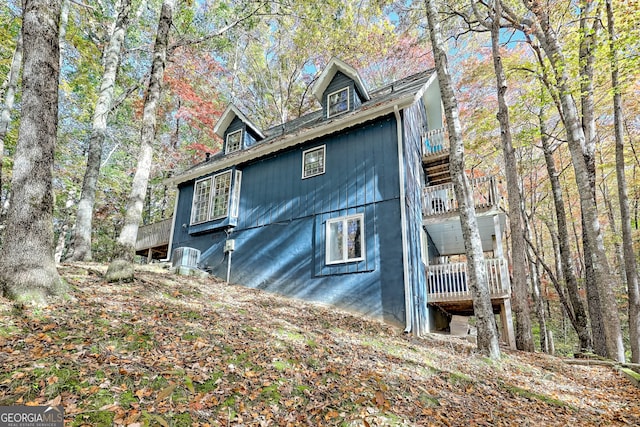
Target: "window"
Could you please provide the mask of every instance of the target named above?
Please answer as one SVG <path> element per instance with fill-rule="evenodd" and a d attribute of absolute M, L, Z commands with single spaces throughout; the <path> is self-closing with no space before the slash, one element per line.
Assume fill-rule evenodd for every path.
<path fill-rule="evenodd" d="M 191 224 L 195 224 L 221 218 L 227 216 L 227 212 L 230 198 L 231 180 L 231 170 L 217 175 L 197 181 L 195 184 L 192 208 Z"/>
<path fill-rule="evenodd" d="M 196 182 L 194 191 L 191 223 L 197 223 L 205 221 L 208 219 L 209 204 L 211 189 L 211 179 L 207 178 Z"/>
<path fill-rule="evenodd" d="M 302 166 L 303 170 L 302 179 L 307 178 L 322 174 L 325 172 L 325 154 L 326 146 L 323 146 L 307 150 L 303 152 L 303 164 Z"/>
<path fill-rule="evenodd" d="M 329 94 L 327 97 L 327 117 L 331 117 L 345 112 L 349 110 L 350 105 L 349 98 L 349 88 L 348 87 Z"/>
<path fill-rule="evenodd" d="M 242 129 L 232 132 L 227 135 L 226 142 L 226 148 L 225 153 L 231 153 L 237 151 L 241 149 L 242 133 Z"/>
<path fill-rule="evenodd" d="M 360 214 L 328 220 L 326 224 L 326 264 L 333 264 L 364 260 L 364 242 L 363 238 L 364 230 L 364 218 L 363 214 Z"/>
<path fill-rule="evenodd" d="M 231 211 L 230 215 L 234 218 L 237 218 L 239 214 L 239 209 L 240 193 L 241 185 L 242 171 L 236 171 L 235 174 L 234 185 L 233 189 L 231 207 Z"/>
<path fill-rule="evenodd" d="M 213 186 L 212 205 L 210 219 L 216 219 L 226 216 L 229 203 L 230 190 L 231 184 L 231 171 L 214 176 L 213 181 Z"/>

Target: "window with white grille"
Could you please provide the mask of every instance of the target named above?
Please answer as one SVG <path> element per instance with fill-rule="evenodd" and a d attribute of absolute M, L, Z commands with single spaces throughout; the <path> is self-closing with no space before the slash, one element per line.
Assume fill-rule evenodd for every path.
<path fill-rule="evenodd" d="M 303 161 L 302 168 L 303 168 L 302 179 L 307 178 L 322 174 L 325 172 L 325 160 L 326 146 L 323 146 L 307 150 L 303 152 Z"/>
<path fill-rule="evenodd" d="M 327 95 L 327 117 L 329 118 L 338 115 L 347 111 L 349 111 L 350 106 L 349 93 L 349 86 Z"/>
<path fill-rule="evenodd" d="M 226 138 L 226 144 L 225 153 L 230 153 L 238 151 L 242 148 L 242 129 L 229 133 Z"/>
<path fill-rule="evenodd" d="M 232 171 L 227 171 L 195 182 L 192 207 L 191 224 L 196 224 L 216 219 L 224 218 L 228 215 L 231 187 L 231 181 Z"/>

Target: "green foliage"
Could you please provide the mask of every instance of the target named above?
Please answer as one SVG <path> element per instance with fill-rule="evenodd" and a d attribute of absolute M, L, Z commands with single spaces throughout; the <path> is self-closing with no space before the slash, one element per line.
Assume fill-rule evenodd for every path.
<path fill-rule="evenodd" d="M 71 427 L 78 427 L 87 425 L 100 426 L 108 426 L 113 425 L 114 413 L 109 411 L 97 411 L 84 414 L 77 415 L 74 419 L 70 424 Z"/>
<path fill-rule="evenodd" d="M 533 392 L 529 390 L 513 385 L 503 384 L 502 386 L 509 392 L 516 396 L 520 396 L 526 398 L 530 400 L 539 400 L 545 403 L 556 406 L 562 408 L 567 408 L 577 412 L 578 409 L 558 399 L 556 399 L 544 394 Z"/>

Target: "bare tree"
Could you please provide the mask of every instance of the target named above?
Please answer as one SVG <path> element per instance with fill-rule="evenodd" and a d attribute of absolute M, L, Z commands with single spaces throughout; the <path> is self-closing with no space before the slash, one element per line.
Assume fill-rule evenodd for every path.
<path fill-rule="evenodd" d="M 14 161 L 11 198 L 2 250 L 0 254 L 0 288 L 4 295 L 13 299 L 43 304 L 49 295 L 65 293 L 67 286 L 61 279 L 56 269 L 54 257 L 52 170 L 57 131 L 59 58 L 59 38 L 60 2 L 56 0 L 25 0 L 23 10 L 22 35 L 25 47 L 22 86 L 22 112 L 17 146 Z"/>
<path fill-rule="evenodd" d="M 481 22 L 490 28 L 491 34 L 492 54 L 495 73 L 498 99 L 498 109 L 497 118 L 499 122 L 507 188 L 509 221 L 511 240 L 513 274 L 512 275 L 512 294 L 513 308 L 516 319 L 516 345 L 518 349 L 530 352 L 535 351 L 531 325 L 531 310 L 529 304 L 529 294 L 527 282 L 527 266 L 526 247 L 523 234 L 524 230 L 522 223 L 521 196 L 519 186 L 517 163 L 511 135 L 509 112 L 505 97 L 507 90 L 506 76 L 503 69 L 499 43 L 500 34 L 501 8 L 501 0 L 494 0 L 492 12 L 489 7 L 490 23 Z"/>
<path fill-rule="evenodd" d="M 70 260 L 75 261 L 88 261 L 92 259 L 91 244 L 91 239 L 93 212 L 95 201 L 96 187 L 99 174 L 103 147 L 106 134 L 108 117 L 112 104 L 115 87 L 116 76 L 120 61 L 123 42 L 128 25 L 131 8 L 131 0 L 122 0 L 113 30 L 104 51 L 104 68 L 98 98 L 94 109 L 92 129 L 89 144 L 86 167 L 80 199 L 78 205 L 75 228 L 73 238 L 73 246 L 69 249 L 72 253 Z"/>
<path fill-rule="evenodd" d="M 0 202 L 2 202 L 2 169 L 4 153 L 4 144 L 11 120 L 11 112 L 14 106 L 16 90 L 18 85 L 18 77 L 22 68 L 23 50 L 23 37 L 21 32 L 18 37 L 11 64 L 9 73 L 6 80 L 6 88 L 3 108 L 0 114 Z"/>
<path fill-rule="evenodd" d="M 117 241 L 116 256 L 109 266 L 106 277 L 110 281 L 132 280 L 134 276 L 133 262 L 135 255 L 135 246 L 138 230 L 142 217 L 143 205 L 150 173 L 156 129 L 156 113 L 161 91 L 168 49 L 169 33 L 173 20 L 175 5 L 175 0 L 164 0 L 159 19 L 149 82 L 144 103 L 140 141 L 140 151 L 131 190 L 126 207 L 126 213 L 123 227 Z"/>
<path fill-rule="evenodd" d="M 632 362 L 640 364 L 640 295 L 638 279 L 638 272 L 631 228 L 631 218 L 625 173 L 622 99 L 620 91 L 618 61 L 615 43 L 616 38 L 614 18 L 611 0 L 606 0 L 607 23 L 609 38 L 611 73 L 611 82 L 613 89 L 614 122 L 616 147 L 616 173 L 618 185 L 618 195 L 619 199 L 625 268 L 629 300 L 629 327 L 630 343 L 632 354 Z"/>
<path fill-rule="evenodd" d="M 567 65 L 557 34 L 551 23 L 546 6 L 537 0 L 523 0 L 524 5 L 530 12 L 526 18 L 517 15 L 503 4 L 512 24 L 534 35 L 548 59 L 554 75 L 561 116 L 566 130 L 569 150 L 571 155 L 584 223 L 583 229 L 585 246 L 589 249 L 585 264 L 592 268 L 600 314 L 602 319 L 602 330 L 605 343 L 604 356 L 624 362 L 625 356 L 617 305 L 613 291 L 616 285 L 616 280 L 612 273 L 607 259 L 593 191 L 590 182 L 589 170 L 583 151 L 586 141 L 577 106 L 570 89 Z"/>
<path fill-rule="evenodd" d="M 561 268 L 558 272 L 559 277 L 561 271 L 567 287 L 570 305 L 565 302 L 565 309 L 579 338 L 581 351 L 590 351 L 592 347 L 592 340 L 589 332 L 587 315 L 582 298 L 580 296 L 578 282 L 573 263 L 563 195 L 560 181 L 546 127 L 542 109 L 539 113 L 539 121 L 542 146 L 551 187 L 556 217 L 558 244 Z"/>
<path fill-rule="evenodd" d="M 469 286 L 473 298 L 474 311 L 477 321 L 478 338 L 477 342 L 479 350 L 494 359 L 500 358 L 499 339 L 491 302 L 484 264 L 484 257 L 476 218 L 473 194 L 469 180 L 465 173 L 464 150 L 459 112 L 442 37 L 436 9 L 433 0 L 425 0 L 425 5 L 429 28 L 430 38 L 434 54 L 439 83 L 449 132 L 451 175 L 460 213 L 461 224 L 467 257 Z"/>

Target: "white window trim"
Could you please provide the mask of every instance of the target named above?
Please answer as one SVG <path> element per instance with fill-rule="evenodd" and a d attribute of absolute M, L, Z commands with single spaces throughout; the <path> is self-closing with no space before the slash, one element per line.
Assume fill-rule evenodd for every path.
<path fill-rule="evenodd" d="M 334 117 L 347 112 L 350 111 L 351 106 L 350 87 L 348 86 L 346 87 L 345 87 L 328 94 L 327 97 L 327 118 L 329 118 Z M 332 114 L 330 112 L 330 104 L 329 100 L 331 96 L 341 92 L 346 90 L 347 94 L 347 107 L 344 111 L 340 111 L 336 113 Z"/>
<path fill-rule="evenodd" d="M 238 151 L 240 151 L 242 148 L 243 129 L 239 129 L 237 130 L 227 134 L 226 138 L 225 147 L 225 154 L 232 153 Z M 238 148 L 234 150 L 230 151 L 229 150 L 229 141 L 230 137 L 239 133 L 240 135 L 240 139 Z"/>
<path fill-rule="evenodd" d="M 205 207 L 206 213 L 206 219 L 201 221 L 195 221 L 195 217 L 196 213 L 195 209 L 196 199 L 196 189 L 199 183 L 205 181 L 211 181 L 212 177 L 208 177 L 194 181 L 194 190 L 192 198 L 191 214 L 190 223 L 191 225 L 198 224 L 208 221 L 208 215 L 209 217 L 212 190 L 211 188 L 212 182 L 210 183 L 208 200 Z"/>
<path fill-rule="evenodd" d="M 324 174 L 326 170 L 326 143 L 325 145 L 317 146 L 303 151 L 302 156 L 302 179 L 310 178 L 316 176 Z M 308 175 L 305 175 L 305 158 L 307 154 L 313 151 L 317 151 L 318 150 L 322 150 L 323 159 L 322 166 L 322 170 L 323 171 Z"/>
<path fill-rule="evenodd" d="M 346 264 L 353 262 L 357 262 L 365 260 L 366 249 L 365 240 L 365 229 L 364 214 L 360 213 L 336 218 L 328 219 L 325 226 L 325 261 L 326 265 Z M 348 233 L 344 233 L 343 252 L 343 256 L 340 260 L 334 261 L 329 261 L 330 257 L 330 225 L 337 222 L 343 222 L 345 230 L 346 228 L 347 220 L 358 219 L 361 225 L 360 230 L 360 250 L 361 256 L 356 258 L 349 258 L 347 253 L 348 249 L 347 241 L 348 237 Z"/>
<path fill-rule="evenodd" d="M 216 216 L 212 216 L 215 179 L 219 176 L 232 173 L 231 169 L 211 176 L 194 181 L 194 192 L 192 198 L 191 218 L 190 225 L 195 225 L 228 217 L 229 215 L 229 207 L 233 194 L 233 183 L 230 178 L 229 196 L 227 202 L 227 208 L 225 214 Z M 195 198 L 196 194 L 195 191 L 197 184 L 206 180 L 210 181 L 209 197 L 207 203 L 206 209 L 207 214 L 206 219 L 196 222 L 194 221 L 195 213 L 194 206 L 195 208 Z"/>
<path fill-rule="evenodd" d="M 233 184 L 232 182 L 233 187 L 231 193 L 231 210 L 230 216 L 233 218 L 237 218 L 239 215 L 239 207 L 241 187 L 242 175 L 242 171 L 236 170 L 235 173 L 235 178 Z"/>
<path fill-rule="evenodd" d="M 229 207 L 232 195 L 232 170 L 227 170 L 227 171 L 219 173 L 213 176 L 212 177 L 211 192 L 211 196 L 209 208 L 209 221 L 221 219 L 227 217 L 229 214 Z M 216 178 L 225 174 L 229 174 L 229 192 L 227 197 L 226 208 L 224 213 L 220 215 L 214 216 L 212 211 L 214 206 L 213 205 L 213 201 L 215 189 L 215 182 Z"/>

